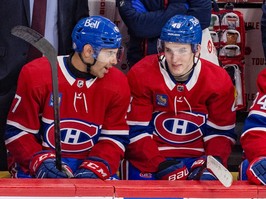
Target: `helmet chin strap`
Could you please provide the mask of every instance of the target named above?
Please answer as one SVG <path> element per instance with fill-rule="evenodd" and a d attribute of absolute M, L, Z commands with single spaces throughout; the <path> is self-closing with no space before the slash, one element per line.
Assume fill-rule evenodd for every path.
<path fill-rule="evenodd" d="M 87 67 L 87 72 L 90 73 L 91 67 L 92 66 L 96 63 L 97 59 L 94 59 L 94 61 L 91 65 L 91 63 L 86 63 L 83 58 L 81 54 L 82 53 L 78 53 L 79 56 L 81 60 Z"/>

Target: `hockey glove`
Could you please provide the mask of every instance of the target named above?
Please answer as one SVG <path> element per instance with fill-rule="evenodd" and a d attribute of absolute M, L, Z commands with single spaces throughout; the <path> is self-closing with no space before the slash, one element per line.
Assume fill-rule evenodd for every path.
<path fill-rule="evenodd" d="M 249 181 L 252 183 L 259 185 L 264 184 L 262 185 L 266 185 L 266 157 L 260 157 L 255 159 L 249 164 L 249 165 L 246 173 Z"/>
<path fill-rule="evenodd" d="M 182 161 L 171 160 L 167 160 L 159 164 L 158 171 L 155 176 L 155 177 L 160 180 L 167 180 L 171 181 L 180 180 L 184 180 L 187 178 L 188 172 L 187 168 L 186 167 Z"/>
<path fill-rule="evenodd" d="M 214 174 L 206 168 L 207 164 L 207 158 L 206 156 L 202 156 L 193 163 L 189 172 L 188 180 L 218 180 Z M 214 157 L 220 162 L 221 162 L 218 157 Z"/>
<path fill-rule="evenodd" d="M 34 155 L 31 161 L 30 166 L 30 175 L 36 178 L 69 178 L 73 177 L 72 171 L 69 167 L 68 165 L 63 162 L 62 163 L 62 171 L 58 170 L 56 167 L 56 163 L 55 154 L 47 151 L 43 151 Z"/>
<path fill-rule="evenodd" d="M 110 171 L 109 164 L 104 160 L 100 158 L 94 157 L 89 157 L 88 159 L 83 161 L 83 162 L 79 167 L 77 171 L 75 172 L 74 177 L 77 178 L 99 178 L 103 180 L 105 180 L 110 177 Z"/>
<path fill-rule="evenodd" d="M 146 8 L 145 7 L 141 1 L 139 0 L 131 0 L 132 6 L 136 11 L 140 13 L 144 13 L 147 12 Z"/>

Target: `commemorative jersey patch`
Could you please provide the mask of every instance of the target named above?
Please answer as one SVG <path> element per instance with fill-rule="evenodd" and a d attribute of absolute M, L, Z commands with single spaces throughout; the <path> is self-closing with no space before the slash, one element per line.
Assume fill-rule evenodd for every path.
<path fill-rule="evenodd" d="M 168 96 L 164 94 L 157 94 L 156 97 L 156 104 L 160 106 L 164 106 L 164 107 L 168 106 Z"/>

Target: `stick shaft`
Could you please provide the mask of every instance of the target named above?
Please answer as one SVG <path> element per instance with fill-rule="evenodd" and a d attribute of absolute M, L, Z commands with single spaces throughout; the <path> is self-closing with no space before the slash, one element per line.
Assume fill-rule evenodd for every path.
<path fill-rule="evenodd" d="M 25 26 L 15 26 L 11 31 L 12 34 L 26 41 L 32 45 L 40 51 L 46 56 L 50 63 L 52 74 L 52 86 L 53 100 L 54 122 L 54 131 L 55 145 L 56 161 L 56 165 L 57 169 L 62 170 L 61 155 L 61 142 L 60 121 L 59 96 L 58 81 L 57 59 L 57 53 L 54 47 L 40 34 L 34 30 Z"/>

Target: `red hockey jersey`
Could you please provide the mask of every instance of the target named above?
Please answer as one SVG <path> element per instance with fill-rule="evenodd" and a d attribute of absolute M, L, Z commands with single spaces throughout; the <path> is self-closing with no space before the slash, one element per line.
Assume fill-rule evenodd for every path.
<path fill-rule="evenodd" d="M 266 68 L 259 73 L 257 80 L 257 85 L 258 91 L 255 99 L 252 106 L 250 107 L 249 114 L 245 121 L 243 129 L 243 132 L 240 138 L 241 145 L 244 150 L 246 157 L 250 162 L 256 158 L 263 156 L 265 157 L 266 155 L 266 99 Z"/>
<path fill-rule="evenodd" d="M 118 168 L 120 159 L 123 158 L 126 143 L 128 145 L 128 126 L 125 119 L 130 99 L 130 92 L 126 76 L 116 68 L 112 67 L 106 75 L 102 78 L 79 79 L 74 77 L 67 67 L 66 56 L 58 56 L 58 69 L 60 121 L 62 146 L 62 157 L 68 157 L 82 159 L 88 156 L 95 156 L 103 159 L 109 163 L 111 168 L 112 173 L 116 173 Z M 54 149 L 54 126 L 53 103 L 52 88 L 51 69 L 47 58 L 43 57 L 27 64 L 23 68 L 19 77 L 17 91 L 8 116 L 5 140 L 7 148 L 18 164 L 27 172 L 30 160 L 34 153 L 46 149 Z"/>
<path fill-rule="evenodd" d="M 220 156 L 225 164 L 230 153 L 236 138 L 234 131 L 236 117 L 235 112 L 235 103 L 234 88 L 231 80 L 226 71 L 222 68 L 202 59 L 198 62 L 188 81 L 184 83 L 177 83 L 166 70 L 165 64 L 159 65 L 157 54 L 146 57 L 135 65 L 128 73 L 128 79 L 131 90 L 132 99 L 127 121 L 130 126 L 130 144 L 126 153 L 128 158 L 132 164 L 143 172 L 155 172 L 160 162 L 164 161 L 166 157 L 198 157 L 202 155 L 209 155 Z"/>

